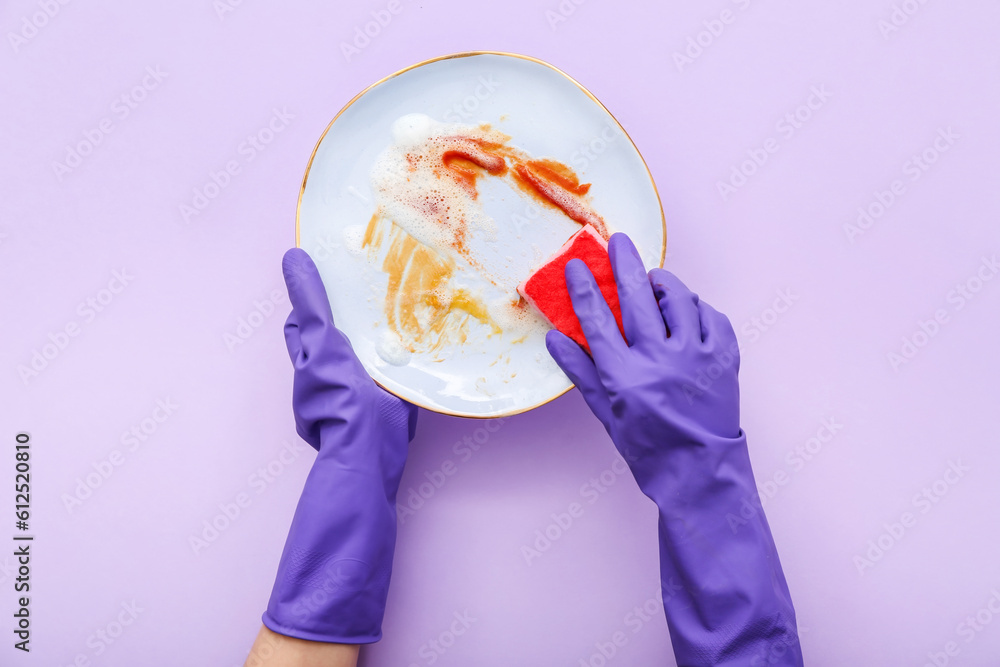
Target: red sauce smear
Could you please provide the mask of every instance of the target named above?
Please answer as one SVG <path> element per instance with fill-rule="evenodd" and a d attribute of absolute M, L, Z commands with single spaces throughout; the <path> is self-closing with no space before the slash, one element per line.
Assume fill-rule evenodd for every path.
<path fill-rule="evenodd" d="M 446 170 L 445 174 L 465 189 L 473 199 L 478 199 L 477 178 L 485 173 L 501 177 L 508 172 L 508 158 L 513 166 L 514 178 L 527 192 L 536 194 L 539 199 L 560 209 L 571 219 L 583 226 L 590 225 L 607 241 L 609 235 L 605 222 L 583 199 L 590 189 L 590 184 L 581 184 L 578 177 L 568 166 L 553 160 L 531 159 L 521 152 L 505 145 L 475 138 L 456 135 L 438 138 L 435 142 L 441 149 L 440 158 Z M 409 153 L 407 159 L 412 169 L 423 158 Z M 437 212 L 436 202 L 428 202 L 431 214 Z"/>
<path fill-rule="evenodd" d="M 460 157 L 481 167 L 493 175 L 502 175 L 506 170 L 507 166 L 503 157 L 489 152 L 489 147 L 479 140 L 456 136 L 445 139 L 447 148 L 443 154 L 443 160 L 447 166 L 450 159 L 454 157 Z"/>
<path fill-rule="evenodd" d="M 443 164 L 457 181 L 474 199 L 478 198 L 478 192 L 476 188 L 476 180 L 483 170 L 492 175 L 503 175 L 507 170 L 507 164 L 503 157 L 489 152 L 491 146 L 477 139 L 456 136 L 443 138 L 444 151 L 441 156 Z"/>
<path fill-rule="evenodd" d="M 604 220 L 578 198 L 589 190 L 589 184 L 580 185 L 558 174 L 544 164 L 536 161 L 530 161 L 516 166 L 515 170 L 519 176 L 547 199 L 564 211 L 566 215 L 583 226 L 592 225 L 603 238 L 607 239 L 608 235 Z"/>

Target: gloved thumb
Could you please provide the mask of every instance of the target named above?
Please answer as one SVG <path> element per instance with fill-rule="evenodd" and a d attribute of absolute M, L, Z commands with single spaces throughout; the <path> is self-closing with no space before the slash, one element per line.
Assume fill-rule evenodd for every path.
<path fill-rule="evenodd" d="M 299 248 L 292 248 L 285 253 L 282 262 L 282 270 L 290 302 L 301 327 L 308 327 L 313 323 L 309 320 L 318 320 L 322 322 L 332 322 L 332 313 L 324 285 L 314 262 L 306 252 Z"/>
<path fill-rule="evenodd" d="M 325 349 L 334 354 L 351 353 L 347 356 L 354 357 L 347 340 L 335 328 L 330 304 L 326 289 L 314 262 L 304 250 L 293 247 L 284 254 L 282 268 L 291 306 L 293 310 L 286 325 L 286 338 L 293 363 L 300 357 L 304 361 Z M 297 345 L 294 337 L 297 332 Z"/>
<path fill-rule="evenodd" d="M 546 346 L 551 356 L 574 384 L 579 388 L 585 400 L 592 411 L 610 433 L 611 415 L 610 400 L 600 378 L 593 360 L 577 343 L 557 330 L 550 330 L 546 335 Z"/>

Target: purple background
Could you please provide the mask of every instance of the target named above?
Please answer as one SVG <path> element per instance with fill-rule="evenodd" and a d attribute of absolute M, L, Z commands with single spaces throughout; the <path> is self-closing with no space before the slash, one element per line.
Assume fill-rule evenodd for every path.
<path fill-rule="evenodd" d="M 547 60 L 583 82 L 616 115 L 647 159 L 661 193 L 669 228 L 668 266 L 732 319 L 743 344 L 743 419 L 758 480 L 796 606 L 809 665 L 921 665 L 953 641 L 951 664 L 988 665 L 1000 654 L 1000 568 L 997 545 L 997 333 L 1000 280 L 976 282 L 1000 247 L 1000 90 L 1000 6 L 990 1 L 902 3 L 915 13 L 888 35 L 878 25 L 893 18 L 892 1 L 804 2 L 769 0 L 621 4 L 604 0 L 575 3 L 541 2 L 402 2 L 390 23 L 349 59 L 341 51 L 387 2 L 316 3 L 215 2 L 47 2 L 18 0 L 1 5 L 0 88 L 0 251 L 4 354 L 0 377 L 3 544 L 11 544 L 13 434 L 29 430 L 33 443 L 33 652 L 27 657 L 12 649 L 13 558 L 0 549 L 0 664 L 66 666 L 82 655 L 96 665 L 241 665 L 259 625 L 289 522 L 313 454 L 296 448 L 289 404 L 291 373 L 281 334 L 287 299 L 270 308 L 259 303 L 283 291 L 278 260 L 294 239 L 294 208 L 306 162 L 325 125 L 348 100 L 372 81 L 426 58 L 464 50 L 516 51 Z M 608 665 L 674 664 L 662 615 L 637 628 L 629 612 L 658 595 L 655 510 L 628 477 L 619 477 L 591 504 L 580 488 L 610 468 L 615 449 L 575 391 L 543 408 L 496 425 L 423 413 L 400 492 L 404 499 L 451 459 L 458 469 L 401 527 L 383 641 L 362 651 L 370 665 L 600 665 L 595 646 L 622 629 L 629 641 Z M 574 501 L 585 513 L 529 566 L 521 550 Z M 241 170 L 198 215 L 185 222 L 180 210 L 231 159 Z M 771 137 L 779 148 L 727 199 L 717 186 Z M 251 503 L 197 554 L 189 541 L 242 493 Z M 63 499 L 118 449 L 121 463 L 81 505 L 68 509 Z M 251 162 L 239 146 L 268 125 L 275 108 L 295 116 Z M 914 181 L 906 165 L 949 127 L 959 137 Z M 893 205 L 859 237 L 844 230 L 899 179 Z M 112 130 L 67 174 L 53 167 L 103 121 Z M 904 365 L 889 361 L 940 309 L 946 319 Z M 792 135 L 776 124 L 809 100 L 813 87 L 830 93 Z M 442 654 L 428 648 L 464 611 L 476 621 Z M 806 461 L 795 456 L 830 418 L 843 427 Z M 110 646 L 97 639 L 132 602 L 142 610 Z M 120 437 L 144 422 L 153 433 L 132 452 Z M 868 568 L 857 563 L 879 539 L 891 548 Z M 20 377 L 35 352 L 52 356 L 37 376 Z M 936 503 L 918 498 L 954 464 L 964 472 L 930 491 Z M 467 436 L 485 442 L 467 461 L 453 448 Z M 178 405 L 161 424 L 150 421 L 159 398 Z M 705 46 L 689 64 L 674 61 L 699 35 Z M 242 344 L 231 345 L 243 318 L 260 324 Z M 129 283 L 116 294 L 102 291 L 123 268 Z M 897 539 L 888 531 L 906 512 L 914 519 Z M 952 290 L 968 281 L 978 292 L 968 301 Z M 148 67 L 166 74 L 140 91 Z M 768 311 L 783 290 L 792 305 Z M 74 322 L 79 335 L 63 340 L 58 333 Z M 270 463 L 275 477 L 251 477 Z M 91 315 L 86 299 L 107 302 Z"/>

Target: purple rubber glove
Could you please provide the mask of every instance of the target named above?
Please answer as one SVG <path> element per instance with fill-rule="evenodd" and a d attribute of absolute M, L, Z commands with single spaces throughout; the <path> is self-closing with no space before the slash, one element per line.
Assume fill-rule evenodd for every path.
<path fill-rule="evenodd" d="M 661 268 L 646 272 L 632 242 L 622 233 L 610 238 L 609 253 L 619 292 L 626 343 L 586 264 L 576 258 L 567 264 L 565 274 L 573 304 L 594 358 L 561 332 L 549 331 L 546 340 L 550 353 L 579 389 L 625 459 L 642 491 L 658 506 L 661 577 L 665 610 L 677 663 L 681 666 L 803 665 L 793 607 L 768 525 L 760 507 L 749 520 L 739 511 L 745 502 L 755 502 L 757 492 L 744 434 L 739 421 L 738 344 L 729 319 L 699 299 L 678 278 Z"/>
<path fill-rule="evenodd" d="M 263 623 L 274 632 L 313 641 L 344 643 L 368 643 L 380 640 L 396 536 L 396 495 L 416 422 L 416 408 L 379 388 L 365 371 L 345 335 L 335 328 L 326 291 L 314 263 L 304 251 L 294 248 L 285 254 L 282 267 L 292 309 L 285 326 L 286 343 L 294 368 L 293 403 L 296 431 L 319 452 L 307 479 L 290 528 Z"/>

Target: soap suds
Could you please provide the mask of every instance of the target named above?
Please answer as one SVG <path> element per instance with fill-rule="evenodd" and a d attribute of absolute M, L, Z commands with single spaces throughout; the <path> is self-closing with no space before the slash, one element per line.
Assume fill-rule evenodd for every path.
<path fill-rule="evenodd" d="M 377 354 L 389 364 L 404 359 L 400 351 L 441 353 L 449 345 L 465 343 L 472 337 L 508 336 L 515 342 L 548 328 L 543 319 L 524 304 L 515 288 L 539 262 L 540 248 L 520 242 L 524 256 L 520 263 L 503 244 L 511 242 L 513 230 L 500 229 L 484 208 L 482 195 L 488 179 L 501 179 L 513 193 L 579 224 L 591 224 L 606 236 L 607 228 L 586 197 L 590 184 L 581 184 L 572 169 L 554 160 L 537 160 L 508 144 L 510 137 L 490 127 L 442 123 L 421 114 L 409 114 L 398 119 L 391 128 L 393 142 L 379 155 L 370 173 L 375 200 L 375 211 L 366 228 L 348 227 L 343 238 L 350 252 L 367 252 L 370 260 L 380 265 L 388 278 L 384 310 L 391 337 L 380 339 Z"/>

